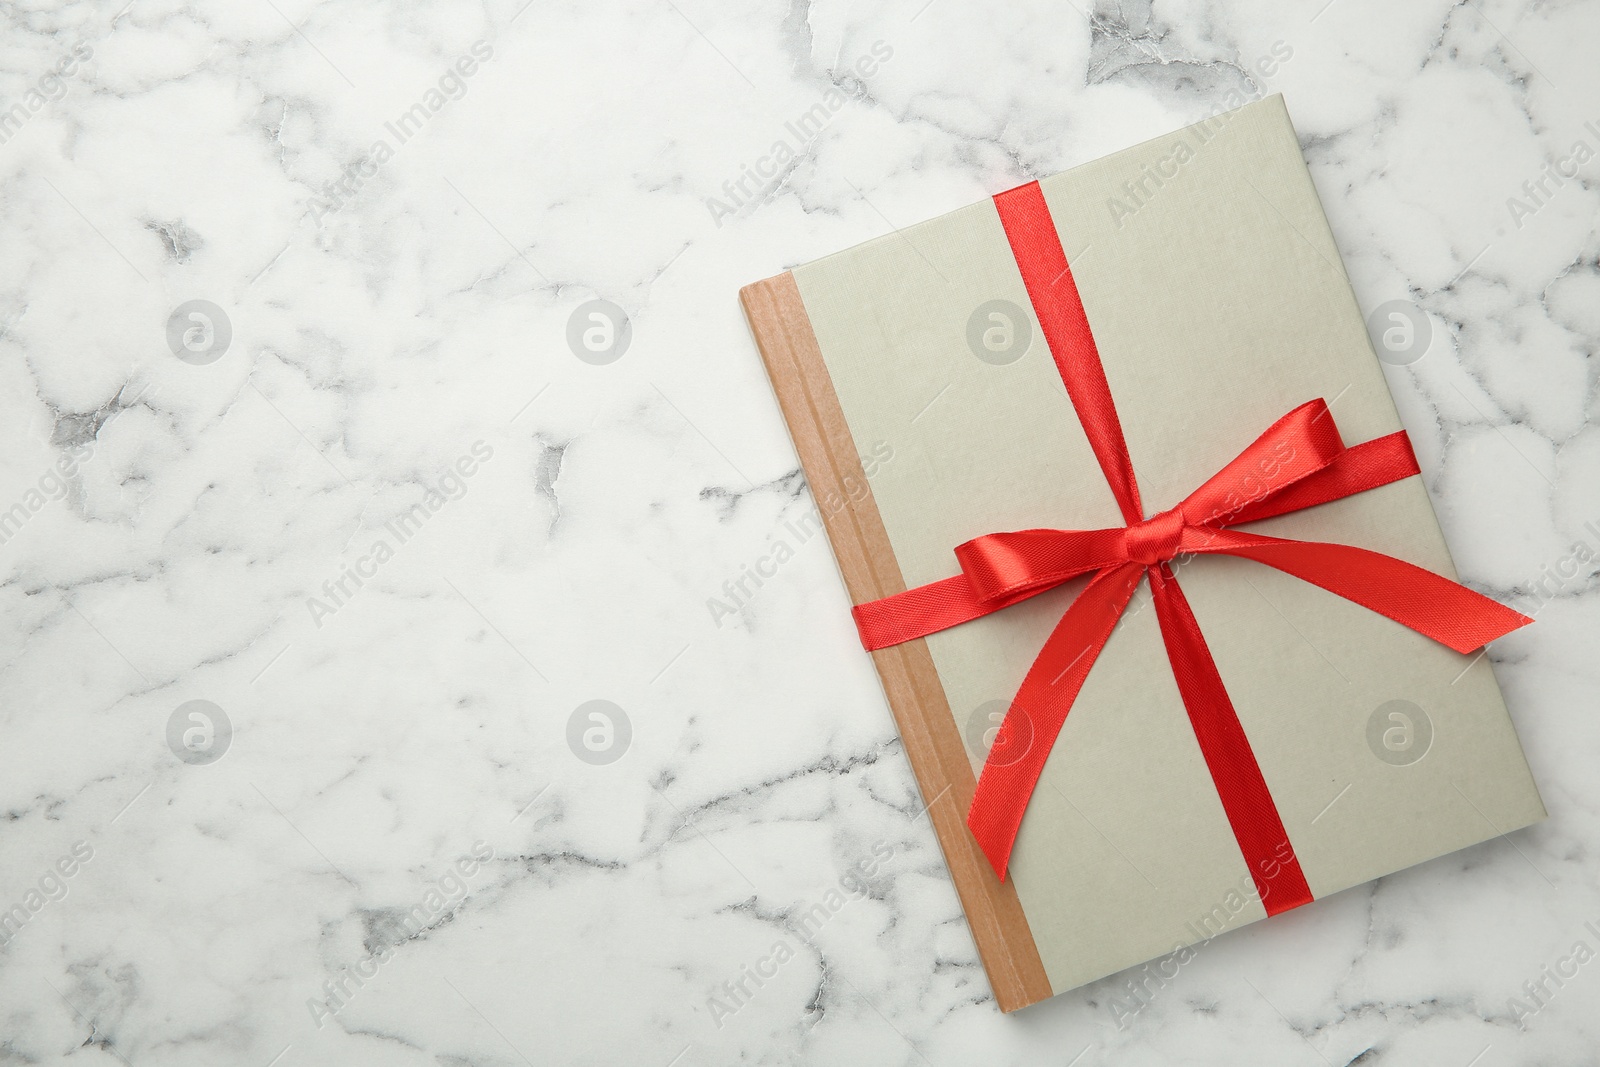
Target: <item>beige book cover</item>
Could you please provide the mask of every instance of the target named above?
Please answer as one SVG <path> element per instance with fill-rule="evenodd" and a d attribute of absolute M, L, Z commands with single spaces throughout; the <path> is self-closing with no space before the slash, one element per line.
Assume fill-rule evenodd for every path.
<path fill-rule="evenodd" d="M 993 200 L 981 202 L 746 287 L 740 295 L 814 495 L 843 502 L 822 512 L 849 593 L 857 605 L 957 574 L 954 547 L 982 534 L 1031 528 L 1098 529 L 1123 522 L 1046 345 Z M 1084 583 L 1079 580 L 999 613 L 872 654 L 1000 1007 L 1006 1012 L 1266 917 L 1176 688 L 1146 584 L 1121 618 L 1069 714 L 1026 811 L 1004 883 L 996 877 L 964 821 L 995 725 L 1055 623 Z M 1402 429 L 1281 97 L 1274 96 L 1040 182 L 1096 341 L 1146 506 L 1172 507 L 1289 409 L 1318 397 L 1329 402 L 1347 445 Z M 1239 559 L 1206 555 L 1184 565 L 1180 578 L 1316 899 L 1541 820 L 1545 813 L 1486 657 L 1463 656 L 1376 613 L 1276 570 Z M 1279 536 L 1356 545 L 1456 578 L 1420 476 L 1241 528 Z M 894 449 L 868 480 L 858 457 L 880 441 Z"/>

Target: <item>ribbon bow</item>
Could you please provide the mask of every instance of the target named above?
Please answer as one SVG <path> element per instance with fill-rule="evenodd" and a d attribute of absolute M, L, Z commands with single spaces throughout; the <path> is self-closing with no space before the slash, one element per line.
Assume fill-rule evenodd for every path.
<path fill-rule="evenodd" d="M 998 611 L 1087 573 L 1095 575 L 1064 613 L 1027 673 L 993 742 L 969 811 L 968 824 L 1002 881 L 1023 814 L 1073 702 L 1142 579 L 1149 577 L 1158 622 L 1180 693 L 1236 839 L 1269 915 L 1313 899 L 1268 788 L 1171 563 L 1181 555 L 1222 554 L 1254 560 L 1326 589 L 1465 654 L 1532 620 L 1437 574 L 1383 554 L 1347 545 L 1286 539 L 1228 529 L 1360 493 L 1420 473 L 1405 431 L 1346 448 L 1325 401 L 1316 399 L 1291 410 L 1177 506 L 1145 518 L 1128 452 L 1097 348 L 1039 184 L 1029 183 L 994 199 L 1044 337 L 1127 525 L 1102 530 L 1031 530 L 983 535 L 955 548 L 961 574 L 853 608 L 864 647 L 872 650 L 908 641 Z"/>

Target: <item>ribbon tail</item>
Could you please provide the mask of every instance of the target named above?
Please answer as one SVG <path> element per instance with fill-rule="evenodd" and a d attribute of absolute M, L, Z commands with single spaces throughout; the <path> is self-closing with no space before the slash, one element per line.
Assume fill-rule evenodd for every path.
<path fill-rule="evenodd" d="M 1149 569 L 1157 617 L 1180 694 L 1235 837 L 1268 916 L 1311 902 L 1312 895 L 1254 754 L 1191 609 L 1166 564 Z"/>
<path fill-rule="evenodd" d="M 1440 575 L 1378 552 L 1340 544 L 1289 540 L 1225 530 L 1206 532 L 1206 544 L 1191 550 L 1242 557 L 1271 566 L 1383 615 L 1464 655 L 1534 620 Z"/>
<path fill-rule="evenodd" d="M 1142 578 L 1143 565 L 1125 564 L 1099 572 L 1068 608 L 1029 670 L 1000 727 L 979 780 L 968 812 L 968 825 L 1001 881 L 1006 877 L 1010 855 L 1028 803 L 1075 698 Z"/>

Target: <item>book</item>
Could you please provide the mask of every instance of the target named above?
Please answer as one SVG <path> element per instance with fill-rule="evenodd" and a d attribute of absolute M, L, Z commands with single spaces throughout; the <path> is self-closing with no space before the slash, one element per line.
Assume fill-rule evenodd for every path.
<path fill-rule="evenodd" d="M 744 287 L 740 298 L 814 496 L 839 504 L 820 509 L 851 602 L 862 606 L 960 573 L 954 547 L 998 531 L 1118 528 L 1125 520 L 1059 370 L 999 210 L 1005 193 Z M 1087 575 L 993 614 L 871 653 L 1000 1009 L 1009 1011 L 1195 945 L 1268 916 L 1261 873 L 1246 860 L 1172 673 L 1148 582 L 1134 592 L 1051 745 L 1001 878 L 966 822 L 978 780 L 1010 701 Z M 1396 434 L 1402 425 L 1281 97 L 1273 96 L 1037 182 L 1094 341 L 1147 511 L 1173 508 L 1292 408 L 1320 398 L 1348 446 Z M 1460 653 L 1324 588 L 1247 559 L 1202 554 L 1172 562 L 1312 898 L 1320 898 L 1537 822 L 1545 813 L 1486 656 Z M 1420 475 L 1239 527 L 1271 536 L 1358 546 L 1455 580 L 1455 571 Z"/>

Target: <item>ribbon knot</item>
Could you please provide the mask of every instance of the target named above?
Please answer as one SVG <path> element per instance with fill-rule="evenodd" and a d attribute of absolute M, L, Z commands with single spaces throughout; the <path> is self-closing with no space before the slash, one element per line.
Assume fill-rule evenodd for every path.
<path fill-rule="evenodd" d="M 1066 610 L 1026 674 L 995 739 L 971 800 L 967 823 L 1002 881 L 1027 806 L 1069 710 L 1140 583 L 1146 578 L 1175 681 L 1236 840 L 1267 912 L 1275 914 L 1311 900 L 1311 892 L 1258 764 L 1189 604 L 1167 562 L 1180 554 L 1223 554 L 1271 566 L 1367 608 L 1464 654 L 1531 621 L 1517 612 L 1413 564 L 1355 546 L 1283 539 L 1231 528 L 1355 495 L 1420 473 L 1404 430 L 1346 448 L 1326 403 L 1319 398 L 1292 409 L 1178 505 L 1145 519 L 1132 462 L 1087 317 L 1042 192 L 1036 181 L 995 197 L 995 204 L 1047 345 L 1126 525 L 1096 530 L 1039 529 L 982 535 L 955 548 L 961 574 L 853 608 L 863 646 L 875 651 L 989 615 L 1086 573 L 1095 575 Z M 1238 433 L 1226 422 L 1213 433 Z"/>
<path fill-rule="evenodd" d="M 1128 560 L 1150 566 L 1171 560 L 1177 555 L 1186 523 L 1181 508 L 1172 508 L 1126 528 L 1124 543 Z"/>

